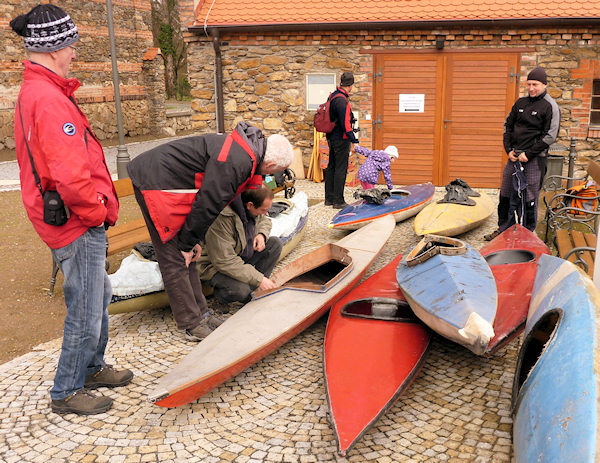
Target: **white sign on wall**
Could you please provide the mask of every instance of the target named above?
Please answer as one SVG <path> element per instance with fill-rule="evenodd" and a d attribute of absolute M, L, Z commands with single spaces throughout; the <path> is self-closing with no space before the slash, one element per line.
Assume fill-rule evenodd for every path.
<path fill-rule="evenodd" d="M 318 106 L 326 101 L 330 93 L 336 89 L 336 74 L 308 74 L 306 77 L 306 94 L 307 110 L 316 110 Z"/>
<path fill-rule="evenodd" d="M 399 113 L 424 113 L 424 106 L 425 94 L 399 94 Z"/>

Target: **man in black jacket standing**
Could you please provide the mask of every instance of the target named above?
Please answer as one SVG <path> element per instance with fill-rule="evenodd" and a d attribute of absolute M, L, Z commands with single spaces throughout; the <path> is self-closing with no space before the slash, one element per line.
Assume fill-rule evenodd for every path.
<path fill-rule="evenodd" d="M 358 144 L 359 140 L 355 136 L 352 125 L 355 121 L 348 98 L 354 84 L 353 72 L 347 71 L 341 75 L 340 85 L 330 96 L 330 116 L 335 125 L 334 129 L 326 135 L 329 148 L 329 162 L 325 172 L 325 205 L 332 205 L 335 209 L 340 209 L 346 206 L 344 198 L 344 190 L 348 165 L 348 161 L 351 144 Z M 340 97 L 336 97 L 339 93 Z"/>
<path fill-rule="evenodd" d="M 547 155 L 549 146 L 556 141 L 560 126 L 560 111 L 554 99 L 547 94 L 547 74 L 543 68 L 539 67 L 531 71 L 527 77 L 528 96 L 519 98 L 513 106 L 505 121 L 503 141 L 505 150 L 509 159 L 504 169 L 498 208 L 498 229 L 484 236 L 485 240 L 491 240 L 516 222 L 510 212 L 510 201 L 511 195 L 515 194 L 512 177 L 515 170 L 514 165 L 518 159 L 523 167 L 527 185 L 524 196 L 523 226 L 534 232 L 537 221 L 537 207 L 542 182 L 547 166 Z"/>

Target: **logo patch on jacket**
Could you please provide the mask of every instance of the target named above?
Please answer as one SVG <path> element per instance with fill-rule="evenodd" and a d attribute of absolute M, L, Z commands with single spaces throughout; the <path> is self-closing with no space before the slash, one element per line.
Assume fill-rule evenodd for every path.
<path fill-rule="evenodd" d="M 65 123 L 62 128 L 64 133 L 69 136 L 71 136 L 75 135 L 76 131 L 76 128 L 74 124 L 69 122 L 67 123 Z"/>

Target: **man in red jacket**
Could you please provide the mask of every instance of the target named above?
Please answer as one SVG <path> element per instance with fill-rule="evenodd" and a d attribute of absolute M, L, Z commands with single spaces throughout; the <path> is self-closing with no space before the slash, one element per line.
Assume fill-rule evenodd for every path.
<path fill-rule="evenodd" d="M 171 141 L 143 153 L 132 160 L 127 168 L 134 187 L 134 192 L 147 225 L 172 311 L 178 328 L 184 330 L 187 340 L 201 341 L 224 320 L 209 311 L 203 294 L 196 263 L 200 257 L 207 230 L 223 209 L 239 194 L 246 189 L 260 187 L 263 181 L 262 175 L 285 170 L 293 161 L 293 151 L 290 142 L 278 133 L 265 138 L 261 130 L 245 122 L 239 122 L 230 135 L 210 134 L 188 137 Z"/>
<path fill-rule="evenodd" d="M 130 370 L 117 370 L 104 362 L 104 354 L 108 339 L 108 317 L 107 306 L 111 298 L 111 285 L 105 270 L 105 228 L 116 223 L 119 205 L 101 145 L 92 132 L 89 124 L 72 95 L 81 84 L 77 80 L 68 78 L 71 62 L 76 57 L 74 44 L 78 41 L 78 29 L 68 14 L 55 5 L 43 4 L 12 20 L 9 26 L 23 38 L 31 60 L 24 61 L 23 81 L 15 109 L 15 141 L 20 173 L 22 199 L 29 218 L 40 237 L 50 248 L 54 259 L 64 274 L 64 295 L 67 308 L 62 347 L 53 387 L 50 391 L 52 410 L 57 413 L 95 414 L 107 411 L 112 405 L 112 398 L 90 393 L 90 388 L 121 386 L 131 381 L 133 374 Z"/>

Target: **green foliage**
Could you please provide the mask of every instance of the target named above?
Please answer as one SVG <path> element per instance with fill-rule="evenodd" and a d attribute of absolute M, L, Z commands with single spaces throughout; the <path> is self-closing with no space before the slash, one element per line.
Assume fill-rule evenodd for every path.
<path fill-rule="evenodd" d="M 173 35 L 174 31 L 172 26 L 169 24 L 160 24 L 160 31 L 158 37 L 158 43 L 162 53 L 165 57 L 169 55 L 175 57 L 176 55 L 175 49 L 173 41 Z"/>
<path fill-rule="evenodd" d="M 177 83 L 177 93 L 176 97 L 178 101 L 187 100 L 189 100 L 191 96 L 191 85 L 188 80 L 186 76 Z"/>

